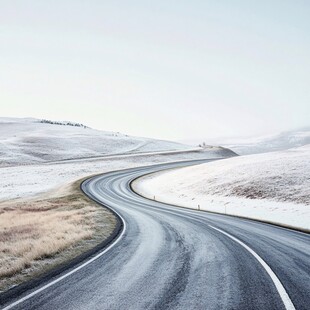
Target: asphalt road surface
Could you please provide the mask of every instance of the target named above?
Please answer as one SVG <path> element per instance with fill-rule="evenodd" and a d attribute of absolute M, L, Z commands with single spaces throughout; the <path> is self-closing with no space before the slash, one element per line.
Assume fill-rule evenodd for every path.
<path fill-rule="evenodd" d="M 158 170 L 197 163 L 198 162 L 183 162 L 132 169 L 109 173 L 94 177 L 83 183 L 83 189 L 89 196 L 116 211 L 123 222 L 123 230 L 117 239 L 107 248 L 89 260 L 36 289 L 21 296 L 10 303 L 6 309 L 40 309 L 44 310 L 75 309 L 218 309 L 310 309 L 310 235 L 279 227 L 254 221 L 171 206 L 145 199 L 131 191 L 130 182 L 137 177 Z"/>

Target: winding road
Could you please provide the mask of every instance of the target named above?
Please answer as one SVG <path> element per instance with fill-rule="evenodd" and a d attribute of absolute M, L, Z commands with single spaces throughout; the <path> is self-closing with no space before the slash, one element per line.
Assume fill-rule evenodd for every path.
<path fill-rule="evenodd" d="M 310 309 L 310 235 L 279 227 L 254 221 L 176 207 L 145 199 L 132 191 L 130 185 L 131 181 L 142 175 L 164 169 L 196 164 L 202 161 L 191 161 L 156 165 L 113 172 L 93 177 L 84 182 L 82 186 L 83 191 L 93 199 L 109 207 L 118 214 L 123 226 L 120 234 L 111 245 L 88 260 L 38 288 L 26 293 L 10 303 L 5 309 L 40 309 L 44 310 L 63 309 L 69 310 L 84 309 L 272 309 Z"/>

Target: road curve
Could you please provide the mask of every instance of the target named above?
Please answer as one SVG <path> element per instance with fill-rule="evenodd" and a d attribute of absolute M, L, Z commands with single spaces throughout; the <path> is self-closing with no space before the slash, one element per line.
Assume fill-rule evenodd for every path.
<path fill-rule="evenodd" d="M 310 235 L 259 222 L 171 206 L 145 199 L 131 191 L 130 184 L 132 180 L 142 175 L 164 169 L 200 163 L 192 161 L 158 165 L 113 172 L 94 177 L 84 182 L 82 188 L 86 194 L 117 212 L 124 223 L 123 231 L 116 241 L 97 256 L 58 278 L 12 301 L 5 309 L 67 309 L 224 309 L 309 309 L 310 301 Z"/>

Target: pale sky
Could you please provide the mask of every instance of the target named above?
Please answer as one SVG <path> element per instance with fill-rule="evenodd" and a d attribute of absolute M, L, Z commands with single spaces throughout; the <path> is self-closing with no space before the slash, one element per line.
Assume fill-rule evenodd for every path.
<path fill-rule="evenodd" d="M 263 0 L 257 1 L 239 0 L 155 0 L 101 1 L 61 0 L 57 1 L 31 0 L 0 0 L 0 116 L 32 117 L 76 121 L 98 129 L 118 131 L 134 135 L 176 140 L 225 136 L 244 136 L 265 134 L 310 125 L 310 0 Z"/>

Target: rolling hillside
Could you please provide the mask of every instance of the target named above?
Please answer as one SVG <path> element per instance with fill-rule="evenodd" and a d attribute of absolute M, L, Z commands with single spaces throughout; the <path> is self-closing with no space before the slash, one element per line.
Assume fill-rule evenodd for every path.
<path fill-rule="evenodd" d="M 53 161 L 91 157 L 96 157 L 117 154 L 163 151 L 185 150 L 194 148 L 183 144 L 167 141 L 144 138 L 138 137 L 134 137 L 119 133 L 96 130 L 77 123 L 67 122 L 55 122 L 30 118 L 19 119 L 17 118 L 0 118 L 0 166 L 41 163 Z"/>

